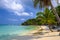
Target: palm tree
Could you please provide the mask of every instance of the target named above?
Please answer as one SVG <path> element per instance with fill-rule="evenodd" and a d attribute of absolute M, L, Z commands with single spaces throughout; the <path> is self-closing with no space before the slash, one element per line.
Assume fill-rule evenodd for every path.
<path fill-rule="evenodd" d="M 51 0 L 33 0 L 34 4 L 34 7 L 37 7 L 38 4 L 40 8 L 44 8 L 42 7 L 48 8 L 50 6 L 53 11 L 54 15 L 55 13 L 56 20 L 57 18 L 58 23 L 60 23 L 60 19 L 57 13 L 55 8 L 53 6 L 51 2 Z"/>
<path fill-rule="evenodd" d="M 51 28 L 52 25 L 57 24 L 56 20 L 55 22 L 55 16 L 52 12 L 52 11 L 46 8 L 44 12 L 38 12 L 37 15 L 37 19 L 40 19 L 41 24 L 48 25 L 49 25 L 49 28 L 52 33 L 53 31 Z"/>
<path fill-rule="evenodd" d="M 46 9 L 45 10 L 44 14 L 45 12 L 46 22 L 49 26 L 50 31 L 53 32 L 52 28 L 51 30 L 52 25 L 56 25 L 57 23 L 55 19 L 55 16 L 52 12 L 52 10 Z"/>
<path fill-rule="evenodd" d="M 60 5 L 56 7 L 57 12 L 60 18 Z"/>
<path fill-rule="evenodd" d="M 56 7 L 57 12 L 60 18 L 60 5 Z M 60 25 L 59 23 L 58 25 Z"/>

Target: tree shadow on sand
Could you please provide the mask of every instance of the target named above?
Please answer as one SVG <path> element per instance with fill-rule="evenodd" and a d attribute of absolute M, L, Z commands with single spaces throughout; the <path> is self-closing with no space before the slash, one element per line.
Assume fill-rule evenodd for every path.
<path fill-rule="evenodd" d="M 38 37 L 36 37 L 32 35 L 27 35 L 23 36 L 13 35 L 2 35 L 1 37 L 0 35 L 0 40 L 29 40 L 37 38 Z"/>
<path fill-rule="evenodd" d="M 4 35 L 0 36 L 0 40 L 28 40 L 41 38 L 48 37 L 54 37 L 59 35 L 54 35 L 48 36 L 50 35 L 46 36 L 43 36 L 39 34 L 37 35 L 33 36 L 35 35 L 26 35 L 22 36 L 14 35 Z"/>

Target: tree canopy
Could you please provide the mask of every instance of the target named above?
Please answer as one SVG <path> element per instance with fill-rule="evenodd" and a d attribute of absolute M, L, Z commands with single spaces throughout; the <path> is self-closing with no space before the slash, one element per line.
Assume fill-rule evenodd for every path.
<path fill-rule="evenodd" d="M 33 19 L 30 19 L 26 21 L 23 23 L 21 24 L 24 25 L 47 25 L 51 24 L 52 25 L 57 23 L 55 16 L 52 11 L 53 10 L 50 10 L 46 8 L 44 12 L 38 12 L 36 15 L 37 17 Z"/>

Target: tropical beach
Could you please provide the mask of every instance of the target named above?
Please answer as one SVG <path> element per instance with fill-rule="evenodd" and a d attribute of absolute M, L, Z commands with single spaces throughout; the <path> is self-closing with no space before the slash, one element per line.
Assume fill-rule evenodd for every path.
<path fill-rule="evenodd" d="M 60 0 L 0 0 L 0 40 L 60 40 Z"/>
<path fill-rule="evenodd" d="M 27 29 L 25 29 L 25 32 L 23 31 L 21 35 L 21 31 L 20 33 L 17 29 L 18 32 L 16 34 L 16 30 L 15 32 L 13 30 L 15 29 L 12 30 L 12 28 L 11 31 L 12 31 L 11 34 L 8 33 L 5 35 L 0 35 L 0 40 L 60 40 L 59 32 L 55 31 L 56 32 L 52 32 L 46 27 L 48 26 L 43 26 L 43 30 L 40 30 L 42 26 L 41 27 L 37 26 L 35 27 L 38 27 L 32 30 L 31 29 L 30 27 L 32 26 L 30 26 L 28 29 L 29 31 L 28 32 L 26 31 Z M 15 30 L 18 28 L 12 27 L 16 29 Z M 1 29 L 0 34 L 1 34 L 1 30 L 2 32 L 1 28 L 0 31 Z M 9 27 L 7 28 L 11 29 Z M 13 35 L 12 32 L 13 32 L 14 32 Z M 9 33 L 10 31 L 9 29 Z M 25 34 L 23 34 L 24 32 Z M 33 25 L 33 27 L 34 27 L 34 26 Z M 4 31 L 5 31 L 5 30 L 4 29 Z M 5 33 L 4 32 L 4 34 L 5 34 Z M 8 32 L 8 31 L 7 31 L 7 32 Z"/>

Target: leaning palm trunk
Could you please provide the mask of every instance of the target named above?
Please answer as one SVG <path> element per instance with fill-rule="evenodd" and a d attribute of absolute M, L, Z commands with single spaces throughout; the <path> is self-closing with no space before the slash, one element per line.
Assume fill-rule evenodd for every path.
<path fill-rule="evenodd" d="M 58 22 L 59 25 L 60 23 L 60 19 L 58 13 L 57 13 L 55 8 L 54 8 L 52 4 L 51 5 L 51 9 L 52 9 L 55 16 Z"/>
<path fill-rule="evenodd" d="M 51 29 L 51 25 L 49 25 L 49 29 L 52 33 L 54 31 Z"/>

